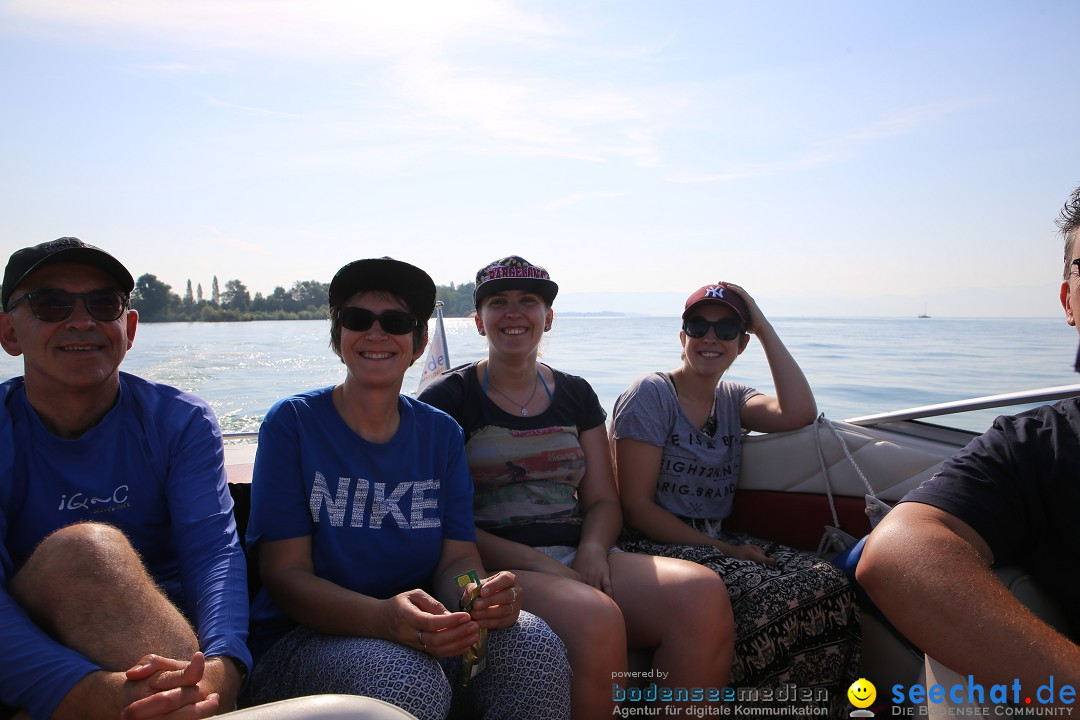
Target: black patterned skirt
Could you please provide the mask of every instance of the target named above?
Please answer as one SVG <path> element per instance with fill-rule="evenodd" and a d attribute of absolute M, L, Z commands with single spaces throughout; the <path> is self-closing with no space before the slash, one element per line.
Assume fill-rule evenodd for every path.
<path fill-rule="evenodd" d="M 848 687 L 859 677 L 860 633 L 858 609 L 853 591 L 842 572 L 832 564 L 812 554 L 740 533 L 718 533 L 718 539 L 734 545 L 750 542 L 769 549 L 769 555 L 778 561 L 773 566 L 732 558 L 711 546 L 665 545 L 650 540 L 634 530 L 625 531 L 618 546 L 625 551 L 688 560 L 715 570 L 727 586 L 735 619 L 735 655 L 729 682 L 749 707 L 805 705 L 827 710 L 830 717 L 846 718 L 850 709 L 846 695 Z"/>

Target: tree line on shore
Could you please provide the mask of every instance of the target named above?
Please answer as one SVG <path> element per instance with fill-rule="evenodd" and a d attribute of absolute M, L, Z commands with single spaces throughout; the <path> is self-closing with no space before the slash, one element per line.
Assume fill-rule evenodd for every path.
<path fill-rule="evenodd" d="M 313 280 L 295 281 L 290 289 L 278 286 L 267 296 L 258 291 L 252 296 L 245 284 L 239 278 L 226 281 L 223 289 L 219 284 L 218 277 L 214 275 L 208 297 L 200 282 L 193 288 L 191 280 L 187 280 L 183 297 L 172 291 L 172 287 L 148 272 L 138 278 L 131 296 L 131 305 L 138 311 L 141 322 L 201 322 L 326 319 L 328 315 L 328 283 Z M 473 312 L 472 294 L 474 282 L 458 285 L 436 286 L 436 298 L 444 303 L 443 314 L 448 317 L 466 317 Z"/>

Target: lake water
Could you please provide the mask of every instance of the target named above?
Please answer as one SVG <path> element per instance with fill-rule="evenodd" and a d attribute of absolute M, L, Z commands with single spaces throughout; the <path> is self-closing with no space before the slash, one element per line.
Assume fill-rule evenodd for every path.
<path fill-rule="evenodd" d="M 1078 334 L 1061 319 L 977 319 L 913 318 L 847 319 L 778 318 L 771 321 L 804 370 L 816 394 L 820 410 L 833 420 L 971 397 L 1076 383 L 1080 379 L 1072 369 Z M 226 432 L 257 430 L 264 413 L 275 401 L 288 394 L 339 382 L 345 369 L 329 348 L 327 321 L 270 321 L 243 323 L 168 323 L 139 325 L 136 341 L 123 366 L 124 370 L 195 393 L 211 403 Z M 617 397 L 635 378 L 653 370 L 673 369 L 679 364 L 678 317 L 558 317 L 541 350 L 544 362 L 589 380 L 609 414 Z M 482 358 L 487 348 L 470 318 L 445 320 L 451 362 L 456 365 Z M 771 393 L 772 383 L 761 347 L 753 340 L 727 376 Z M 0 355 L 0 378 L 22 373 L 21 359 Z M 407 372 L 403 391 L 415 394 L 422 360 Z M 988 412 L 964 422 L 986 427 L 996 413 Z"/>

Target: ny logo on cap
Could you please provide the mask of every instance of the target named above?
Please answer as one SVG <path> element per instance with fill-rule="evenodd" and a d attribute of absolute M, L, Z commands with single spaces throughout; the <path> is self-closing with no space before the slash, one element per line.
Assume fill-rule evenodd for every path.
<path fill-rule="evenodd" d="M 713 286 L 707 289 L 704 296 L 706 298 L 714 298 L 723 299 L 724 295 L 724 288 L 718 285 L 717 286 Z"/>

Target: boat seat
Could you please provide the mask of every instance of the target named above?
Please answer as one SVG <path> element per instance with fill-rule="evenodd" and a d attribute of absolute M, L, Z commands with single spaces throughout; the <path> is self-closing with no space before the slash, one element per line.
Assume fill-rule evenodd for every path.
<path fill-rule="evenodd" d="M 795 431 L 744 436 L 742 461 L 732 514 L 724 527 L 782 543 L 803 550 L 817 551 L 826 525 L 835 525 L 857 539 L 870 532 L 870 525 L 865 513 L 868 482 L 875 496 L 887 503 L 892 503 L 933 475 L 944 460 L 957 452 L 956 444 L 905 436 L 901 442 L 895 432 L 823 419 Z M 827 491 L 833 495 L 831 504 Z"/>
<path fill-rule="evenodd" d="M 317 695 L 281 701 L 226 713 L 232 718 L 248 720 L 417 720 L 414 715 L 396 706 L 368 697 L 341 695 Z"/>
<path fill-rule="evenodd" d="M 231 473 L 228 487 L 234 503 L 234 515 L 240 544 L 245 554 L 247 570 L 249 598 L 254 599 L 261 586 L 257 564 L 254 554 L 247 551 L 246 532 L 249 518 L 251 503 L 251 487 L 250 480 L 234 482 Z"/>

